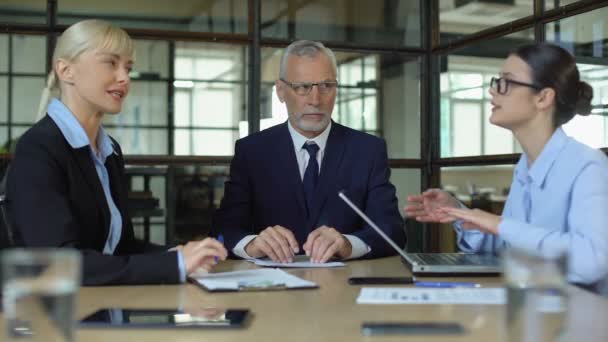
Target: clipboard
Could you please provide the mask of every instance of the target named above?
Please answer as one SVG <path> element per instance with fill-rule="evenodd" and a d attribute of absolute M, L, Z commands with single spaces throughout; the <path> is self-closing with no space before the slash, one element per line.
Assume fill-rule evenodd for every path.
<path fill-rule="evenodd" d="M 278 268 L 272 269 L 261 269 L 247 270 L 228 272 L 214 273 L 193 277 L 189 277 L 189 281 L 194 284 L 209 292 L 238 292 L 290 290 L 313 289 L 319 288 L 318 284 L 292 275 Z"/>

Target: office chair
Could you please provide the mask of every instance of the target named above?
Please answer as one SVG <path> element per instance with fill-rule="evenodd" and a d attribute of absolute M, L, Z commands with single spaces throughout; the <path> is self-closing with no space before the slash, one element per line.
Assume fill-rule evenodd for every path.
<path fill-rule="evenodd" d="M 0 194 L 0 250 L 9 248 L 14 246 L 14 241 L 12 231 L 8 217 L 7 212 L 6 205 L 8 201 L 5 194 Z"/>
<path fill-rule="evenodd" d="M 10 223 L 7 206 L 8 200 L 6 196 L 6 189 L 7 177 L 10 165 L 6 167 L 6 168 L 3 176 L 0 181 L 0 250 L 9 248 L 15 246 L 14 238 L 12 229 Z"/>

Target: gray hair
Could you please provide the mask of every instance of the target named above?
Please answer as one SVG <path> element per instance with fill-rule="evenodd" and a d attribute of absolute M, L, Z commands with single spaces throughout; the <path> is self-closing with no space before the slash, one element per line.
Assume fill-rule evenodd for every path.
<path fill-rule="evenodd" d="M 286 47 L 282 55 L 281 60 L 280 66 L 279 77 L 285 79 L 286 77 L 287 60 L 290 55 L 294 55 L 300 57 L 306 56 L 311 58 L 316 57 L 319 53 L 323 53 L 330 58 L 332 65 L 336 75 L 337 75 L 337 64 L 335 56 L 333 51 L 323 45 L 322 43 L 308 40 L 299 40 L 292 43 Z"/>

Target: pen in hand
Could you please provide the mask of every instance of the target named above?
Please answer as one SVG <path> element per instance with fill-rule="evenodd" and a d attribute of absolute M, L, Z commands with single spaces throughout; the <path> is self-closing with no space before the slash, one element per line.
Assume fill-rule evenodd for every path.
<path fill-rule="evenodd" d="M 219 234 L 221 235 L 218 235 L 217 240 L 219 242 L 222 244 L 224 244 L 224 239 L 223 235 Z M 219 259 L 216 255 L 214 258 L 216 264 L 219 260 Z"/>

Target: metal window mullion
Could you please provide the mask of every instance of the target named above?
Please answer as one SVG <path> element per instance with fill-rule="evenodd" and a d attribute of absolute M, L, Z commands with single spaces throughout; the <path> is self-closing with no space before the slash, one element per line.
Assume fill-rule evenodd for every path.
<path fill-rule="evenodd" d="M 249 134 L 252 134 L 260 130 L 260 98 L 261 76 L 261 15 L 261 0 L 249 0 L 248 4 L 249 16 L 249 50 L 248 73 L 249 77 L 248 116 L 248 122 Z"/>

